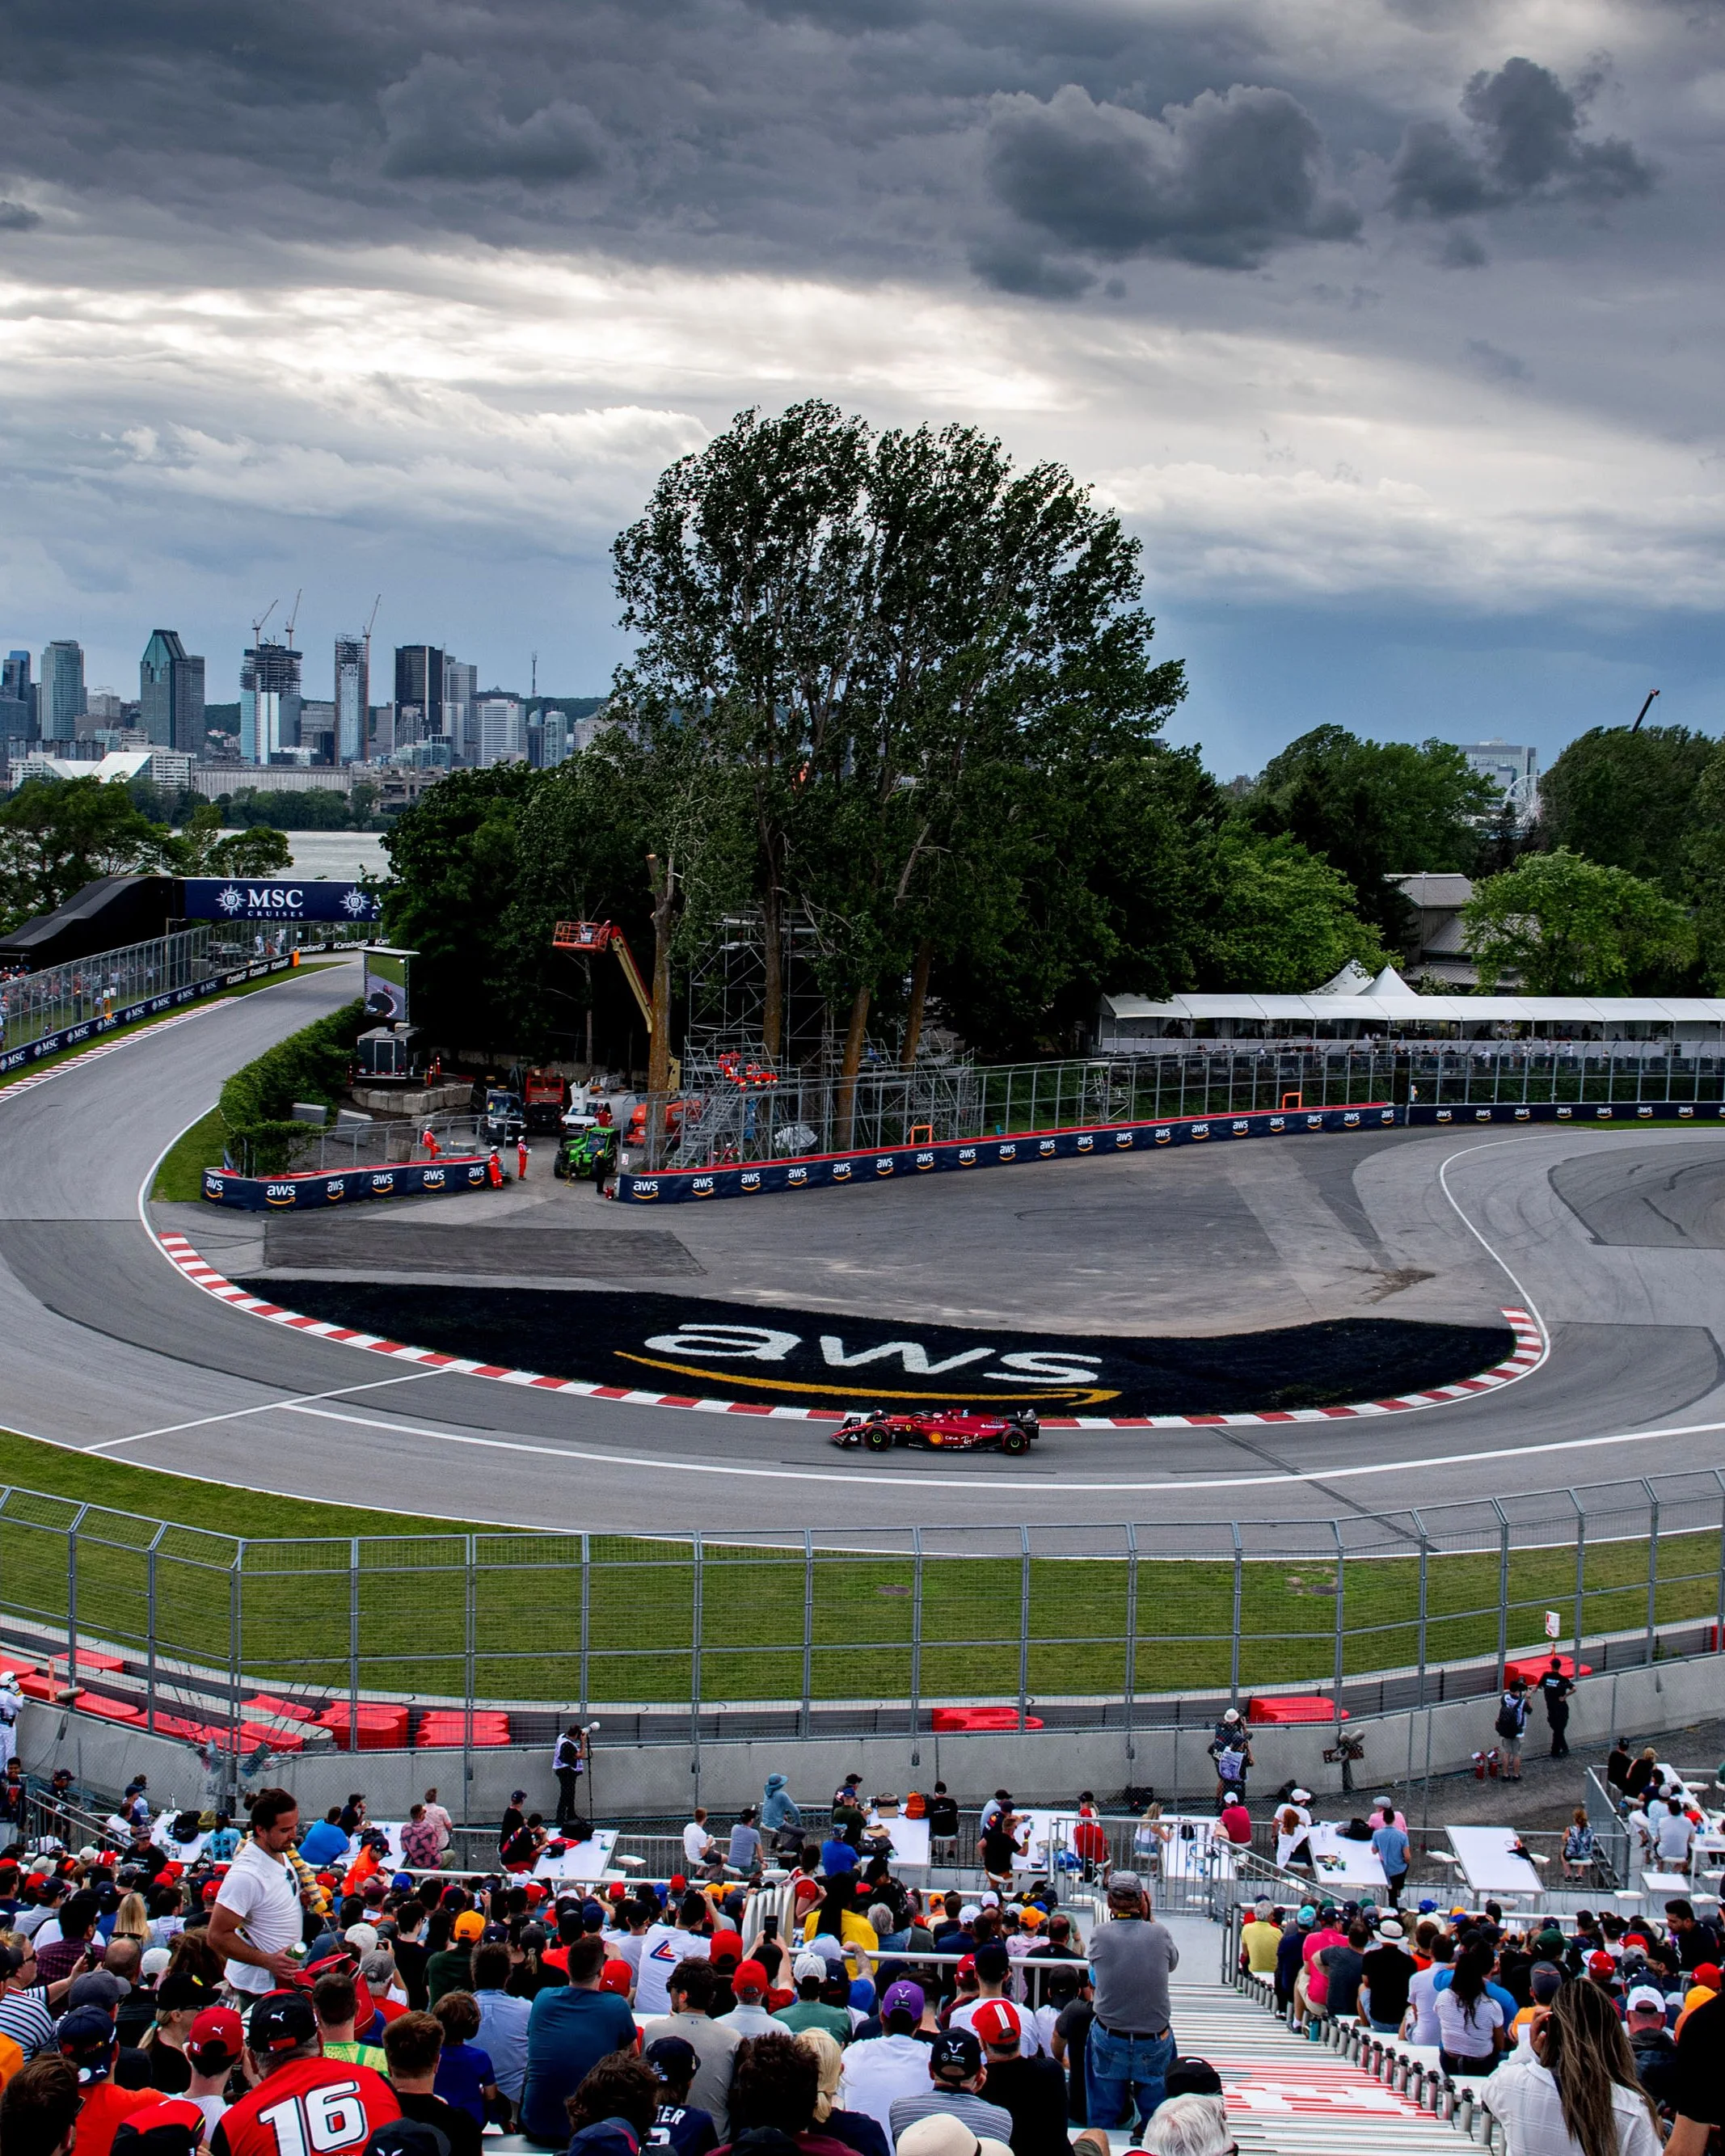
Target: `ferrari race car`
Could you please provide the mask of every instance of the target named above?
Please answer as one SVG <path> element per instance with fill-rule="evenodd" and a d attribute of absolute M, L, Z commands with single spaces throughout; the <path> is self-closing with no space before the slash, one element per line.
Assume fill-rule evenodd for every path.
<path fill-rule="evenodd" d="M 1018 1455 L 1025 1454 L 1040 1435 L 1040 1420 L 1033 1409 L 1000 1415 L 931 1410 L 891 1411 L 878 1409 L 847 1419 L 830 1439 L 833 1445 L 884 1453 L 899 1445 L 947 1450 L 984 1450 Z"/>

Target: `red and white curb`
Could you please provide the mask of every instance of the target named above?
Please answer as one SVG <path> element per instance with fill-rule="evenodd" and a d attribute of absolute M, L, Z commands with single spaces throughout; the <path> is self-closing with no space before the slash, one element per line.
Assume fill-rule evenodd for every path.
<path fill-rule="evenodd" d="M 422 1366 L 541 1391 L 642 1406 L 819 1423 L 839 1423 L 846 1418 L 839 1411 L 671 1394 L 555 1378 L 415 1347 L 288 1310 L 245 1291 L 206 1262 L 186 1235 L 166 1232 L 155 1238 L 170 1260 L 192 1283 L 234 1309 L 304 1333 Z M 1338 1406 L 1231 1414 L 1041 1418 L 1045 1429 L 1158 1430 L 1319 1423 L 1411 1411 L 1462 1400 L 1512 1383 L 1540 1367 L 1549 1351 L 1541 1327 L 1527 1310 L 1507 1307 L 1502 1312 L 1516 1336 L 1515 1352 L 1491 1369 L 1450 1385 L 1406 1395 Z"/>

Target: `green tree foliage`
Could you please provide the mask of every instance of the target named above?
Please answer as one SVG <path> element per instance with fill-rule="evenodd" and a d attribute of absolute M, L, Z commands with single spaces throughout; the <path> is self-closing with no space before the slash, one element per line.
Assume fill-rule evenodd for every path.
<path fill-rule="evenodd" d="M 1659 985 L 1693 963 L 1694 929 L 1686 912 L 1651 883 L 1620 869 L 1599 865 L 1564 848 L 1550 853 L 1527 855 L 1512 871 L 1481 882 L 1462 913 L 1466 940 L 1478 964 L 1481 988 L 1489 993 L 1506 971 L 1519 974 L 1522 993 L 1536 995 L 1618 994 Z"/>
<path fill-rule="evenodd" d="M 1207 861 L 1212 891 L 1199 915 L 1196 955 L 1199 986 L 1219 990 L 1245 986 L 1267 993 L 1303 993 L 1322 983 L 1353 959 L 1373 973 L 1387 962 L 1378 933 L 1357 915 L 1353 887 L 1342 874 L 1286 836 L 1269 839 L 1235 829 L 1224 832 Z"/>
<path fill-rule="evenodd" d="M 261 877 L 289 865 L 292 850 L 283 831 L 260 824 L 223 837 L 221 811 L 214 802 L 200 802 L 177 833 L 164 835 L 161 842 L 165 864 L 177 875 L 189 876 L 223 875 Z"/>
<path fill-rule="evenodd" d="M 124 788 L 90 778 L 68 781 L 51 778 L 29 780 L 0 807 L 0 925 L 8 930 L 61 905 L 89 882 L 107 875 L 163 870 L 167 865 L 162 846 L 168 834 L 140 812 Z"/>
<path fill-rule="evenodd" d="M 1471 771 L 1458 748 L 1434 740 L 1420 746 L 1363 741 L 1337 725 L 1324 725 L 1300 737 L 1270 762 L 1244 808 L 1248 820 L 1265 835 L 1291 837 L 1348 877 L 1357 896 L 1358 910 L 1392 946 L 1404 942 L 1411 916 L 1407 901 L 1388 878 L 1420 870 L 1471 871 L 1479 850 L 1479 824 L 1491 815 L 1497 797 L 1490 780 Z"/>
<path fill-rule="evenodd" d="M 331 788 L 273 789 L 239 787 L 232 794 L 220 797 L 220 804 L 226 823 L 242 828 L 261 824 L 284 829 L 323 830 L 368 829 L 376 802 L 376 788 L 357 784 L 349 795 Z"/>
<path fill-rule="evenodd" d="M 1543 843 L 1659 883 L 1674 897 L 1684 889 L 1691 837 L 1695 829 L 1698 789 L 1715 755 L 1715 742 L 1682 726 L 1628 727 L 1593 728 L 1567 746 L 1541 782 L 1539 824 Z"/>

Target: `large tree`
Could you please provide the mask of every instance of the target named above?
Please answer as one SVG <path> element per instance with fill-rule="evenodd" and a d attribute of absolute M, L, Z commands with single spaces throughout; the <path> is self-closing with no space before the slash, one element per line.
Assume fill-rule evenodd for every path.
<path fill-rule="evenodd" d="M 1710 738 L 1681 726 L 1655 726 L 1639 731 L 1620 726 L 1590 729 L 1564 748 L 1541 783 L 1539 824 L 1542 839 L 1549 848 L 1563 847 L 1599 864 L 1660 882 L 1675 896 L 1681 887 L 1687 840 L 1694 824 L 1697 793 L 1717 747 Z"/>
<path fill-rule="evenodd" d="M 1462 913 L 1466 942 L 1477 963 L 1481 987 L 1489 993 L 1506 971 L 1519 974 L 1521 992 L 1531 995 L 1614 995 L 1662 985 L 1693 963 L 1695 934 L 1686 914 L 1650 882 L 1562 850 L 1525 856 L 1514 870 L 1480 883 Z"/>
<path fill-rule="evenodd" d="M 1265 839 L 1235 827 L 1221 834 L 1206 862 L 1210 886 L 1194 925 L 1198 983 L 1202 988 L 1299 993 L 1311 991 L 1353 960 L 1374 972 L 1387 961 L 1378 932 L 1356 912 L 1353 888 L 1341 874 L 1289 838 Z"/>
<path fill-rule="evenodd" d="M 84 886 L 103 876 L 163 870 L 169 865 L 163 847 L 170 834 L 141 813 L 123 787 L 92 778 L 28 780 L 0 808 L 0 926 L 9 930 L 65 902 Z"/>
<path fill-rule="evenodd" d="M 1491 781 L 1471 771 L 1458 747 L 1432 740 L 1419 746 L 1362 740 L 1336 724 L 1326 724 L 1296 739 L 1269 763 L 1244 806 L 1247 819 L 1265 834 L 1291 837 L 1344 875 L 1354 888 L 1359 910 L 1392 945 L 1404 942 L 1412 911 L 1390 877 L 1424 870 L 1471 871 L 1479 852 L 1480 827 L 1491 815 L 1497 798 Z"/>

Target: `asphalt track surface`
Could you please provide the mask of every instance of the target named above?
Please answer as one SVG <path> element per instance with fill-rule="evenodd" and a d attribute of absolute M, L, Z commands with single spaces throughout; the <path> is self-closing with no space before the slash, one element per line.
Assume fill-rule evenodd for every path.
<path fill-rule="evenodd" d="M 1409 1310 L 1476 1319 L 1509 1304 L 1533 1309 L 1551 1341 L 1543 1365 L 1503 1390 L 1402 1415 L 1217 1430 L 1050 1432 L 1029 1462 L 899 1453 L 880 1463 L 834 1452 L 818 1424 L 724 1417 L 521 1390 L 465 1374 L 413 1369 L 228 1308 L 182 1277 L 154 1241 L 141 1192 L 175 1134 L 212 1106 L 225 1073 L 352 993 L 345 971 L 326 972 L 198 1012 L 28 1088 L 0 1091 L 0 1420 L 31 1435 L 177 1472 L 280 1492 L 480 1522 L 668 1532 L 1147 1522 L 1296 1521 L 1710 1467 L 1725 1460 L 1725 1135 L 1578 1130 L 1328 1136 L 1146 1160 L 1140 1180 L 1176 1323 L 1187 1324 L 1206 1275 L 1226 1285 L 1235 1252 L 1214 1193 L 1255 1200 L 1250 1257 L 1266 1322 L 1404 1296 Z M 783 1290 L 773 1264 L 793 1264 L 805 1299 L 891 1312 L 929 1308 L 923 1267 L 945 1281 L 942 1314 L 1065 1306 L 1032 1230 L 1028 1283 L 1014 1289 L 1012 1250 L 965 1250 L 927 1184 L 858 1195 L 855 1234 L 885 1253 L 873 1271 L 850 1250 L 831 1194 L 710 1209 L 695 1246 L 702 1293 L 760 1299 Z M 999 1172 L 996 1192 L 1022 1176 L 1014 1216 L 1066 1211 L 1105 1260 L 1102 1288 L 1076 1296 L 1089 1322 L 1155 1323 L 1153 1270 L 1135 1313 L 1128 1281 L 1106 1258 L 1126 1229 L 1116 1164 L 1076 1162 Z M 222 1242 L 256 1230 L 208 1209 L 172 1208 L 171 1219 L 230 1273 Z M 799 1238 L 850 1250 L 830 1275 L 797 1252 Z M 1182 1203 L 1207 1209 L 1209 1240 L 1178 1234 Z"/>

